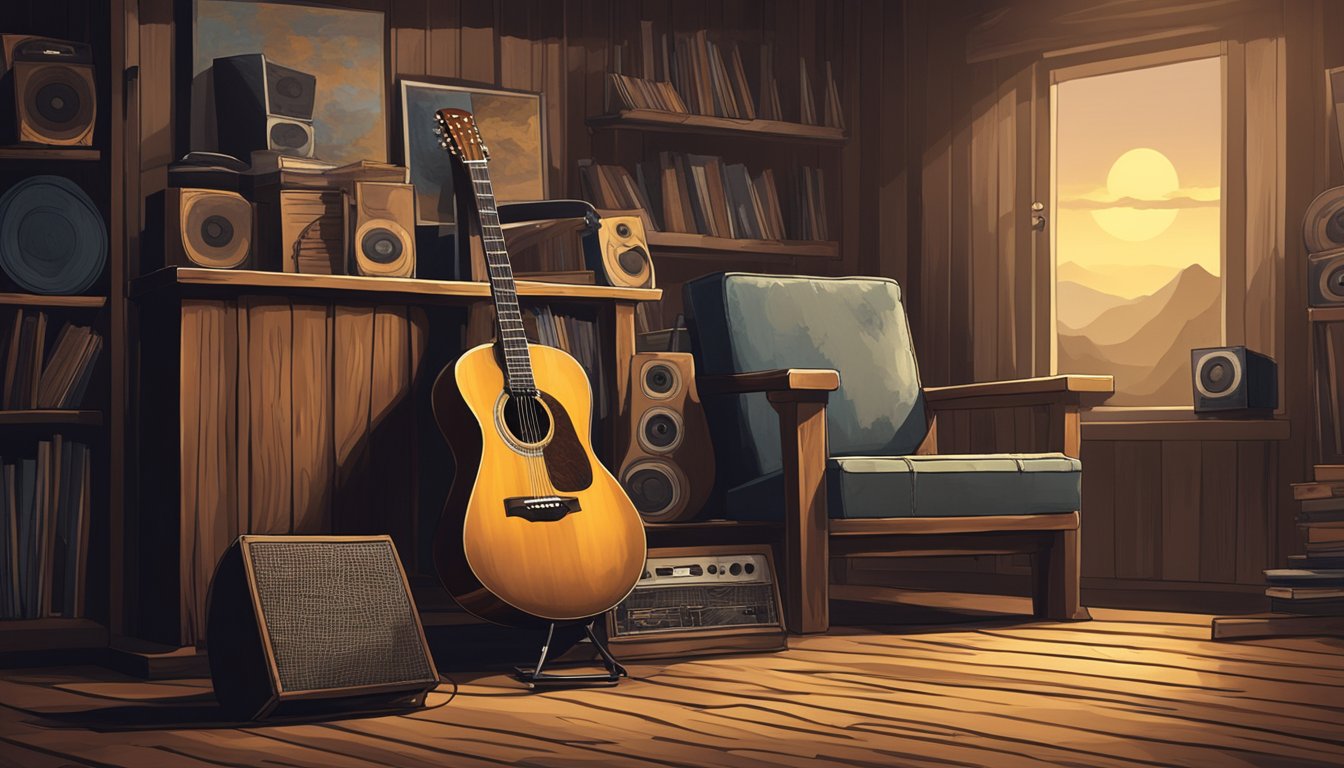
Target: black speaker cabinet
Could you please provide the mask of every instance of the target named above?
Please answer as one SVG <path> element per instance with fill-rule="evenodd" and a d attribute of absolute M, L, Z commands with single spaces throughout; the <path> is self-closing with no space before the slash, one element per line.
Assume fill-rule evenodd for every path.
<path fill-rule="evenodd" d="M 1334 251 L 1309 257 L 1309 275 L 1308 282 L 1309 304 L 1314 307 L 1339 306 L 1344 305 L 1344 249 Z"/>
<path fill-rule="evenodd" d="M 164 225 L 165 265 L 222 269 L 249 268 L 255 238 L 255 218 L 253 205 L 238 193 L 219 190 L 169 188 L 164 195 Z"/>
<path fill-rule="evenodd" d="M 1194 395 L 1194 409 L 1196 413 L 1241 412 L 1260 415 L 1268 414 L 1278 407 L 1278 384 L 1277 365 L 1272 358 L 1250 350 L 1243 346 L 1194 349 L 1191 354 Z"/>
<path fill-rule="evenodd" d="M 654 269 L 648 246 L 644 223 L 639 215 L 614 214 L 602 216 L 596 235 L 597 249 L 585 248 L 588 265 L 604 284 L 623 287 L 650 288 L 655 287 Z"/>
<path fill-rule="evenodd" d="M 213 78 L 219 151 L 247 161 L 253 150 L 271 149 L 293 156 L 312 157 L 314 153 L 314 136 L 312 120 L 316 81 L 314 76 L 267 61 L 262 54 L 248 54 L 214 59 Z"/>
<path fill-rule="evenodd" d="M 0 77 L 0 101 L 11 106 L 13 117 L 0 120 L 0 143 L 28 142 L 46 145 L 73 146 L 92 146 L 97 107 L 91 48 L 88 44 L 24 35 L 0 34 L 0 51 L 4 54 Z"/>
<path fill-rule="evenodd" d="M 211 584 L 208 601 L 207 644 L 215 697 L 229 718 L 263 719 L 271 716 L 393 710 L 421 706 L 427 692 L 438 686 L 438 676 L 400 560 L 389 536 L 277 536 L 242 535 L 221 559 Z"/>

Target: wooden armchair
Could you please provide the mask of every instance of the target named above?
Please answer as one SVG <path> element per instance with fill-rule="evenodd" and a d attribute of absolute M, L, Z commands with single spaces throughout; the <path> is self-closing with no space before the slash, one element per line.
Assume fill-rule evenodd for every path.
<path fill-rule="evenodd" d="M 794 278 L 723 273 L 687 284 L 687 308 L 697 360 L 699 392 L 709 413 L 726 488 L 725 513 L 732 518 L 783 519 L 782 579 L 787 624 L 794 633 L 822 632 L 828 628 L 829 556 L 887 557 L 1025 553 L 1033 557 L 1034 614 L 1056 620 L 1088 619 L 1079 596 L 1079 412 L 1113 392 L 1108 376 L 1063 376 L 929 388 L 920 386 L 897 284 L 874 278 Z M 944 410 L 1048 406 L 1050 418 L 1047 453 L 943 456 L 936 453 L 936 415 Z M 764 367 L 761 363 L 790 361 L 811 367 Z"/>

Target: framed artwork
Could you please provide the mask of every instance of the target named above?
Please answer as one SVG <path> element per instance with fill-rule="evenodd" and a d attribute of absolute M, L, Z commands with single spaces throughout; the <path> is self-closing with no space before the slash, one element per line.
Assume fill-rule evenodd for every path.
<path fill-rule="evenodd" d="M 388 160 L 388 135 L 386 117 L 386 80 L 385 17 L 380 11 L 244 0 L 193 0 L 193 25 L 190 124 L 190 148 L 196 150 L 214 151 L 217 145 L 212 67 L 215 58 L 244 54 L 263 54 L 267 62 L 294 69 L 315 77 L 312 120 L 314 156 L 339 165 L 365 159 L 384 161 Z"/>
<path fill-rule="evenodd" d="M 545 170 L 546 166 L 542 97 L 539 93 L 488 88 L 449 81 L 403 80 L 400 85 L 401 95 L 404 157 L 416 192 L 418 224 L 455 225 L 451 157 L 438 145 L 438 137 L 433 134 L 434 114 L 439 109 L 453 107 L 469 110 L 473 113 L 490 154 L 490 172 L 497 201 L 506 202 L 544 199 L 547 195 Z"/>

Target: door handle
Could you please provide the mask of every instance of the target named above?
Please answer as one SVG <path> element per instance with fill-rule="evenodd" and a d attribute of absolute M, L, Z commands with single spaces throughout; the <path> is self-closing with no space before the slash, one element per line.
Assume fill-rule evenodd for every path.
<path fill-rule="evenodd" d="M 1044 204 L 1039 201 L 1034 201 L 1031 205 L 1031 229 L 1038 232 L 1044 231 L 1047 221 L 1044 212 Z"/>

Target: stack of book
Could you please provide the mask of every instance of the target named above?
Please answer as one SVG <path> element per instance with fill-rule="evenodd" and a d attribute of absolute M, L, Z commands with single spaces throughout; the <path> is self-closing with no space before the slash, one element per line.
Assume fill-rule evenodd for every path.
<path fill-rule="evenodd" d="M 657 159 L 639 163 L 634 177 L 622 167 L 581 162 L 581 179 L 584 194 L 597 208 L 622 210 L 639 209 L 649 212 L 654 230 L 702 234 L 716 237 L 773 240 L 826 240 L 828 235 L 824 199 L 824 179 L 821 169 L 800 167 L 786 216 L 774 171 L 769 169 L 753 175 L 743 164 L 727 164 L 720 157 L 660 151 Z"/>
<path fill-rule="evenodd" d="M 46 312 L 18 309 L 15 314 L 4 357 L 3 408 L 12 410 L 33 409 L 65 409 L 79 407 L 91 380 L 94 367 L 103 345 L 103 338 L 89 327 L 67 323 L 61 329 L 49 354 L 47 354 L 48 318 Z"/>
<path fill-rule="evenodd" d="M 556 315 L 548 305 L 524 309 L 524 326 L 529 336 L 541 344 L 563 350 L 576 359 L 587 373 L 596 401 L 598 418 L 606 418 L 608 414 L 606 386 L 597 326 L 595 322 L 567 315 Z"/>
<path fill-rule="evenodd" d="M 91 476 L 90 448 L 59 436 L 38 443 L 35 458 L 24 458 L 8 463 L 0 458 L 0 586 L 0 618 L 78 617 L 84 614 L 85 594 L 85 568 L 88 547 Z"/>
<path fill-rule="evenodd" d="M 1305 540 L 1305 554 L 1289 556 L 1290 568 L 1264 571 L 1269 586 L 1266 591 L 1275 612 L 1323 615 L 1344 615 L 1344 465 L 1317 465 L 1314 482 L 1294 484 L 1293 493 L 1301 508 L 1297 521 Z"/>
<path fill-rule="evenodd" d="M 760 52 L 758 93 L 753 93 L 741 51 L 736 43 L 711 37 L 705 30 L 655 38 L 652 21 L 641 22 L 641 63 L 643 78 L 638 78 L 622 73 L 622 51 L 619 45 L 615 55 L 615 72 L 608 79 L 608 94 L 617 107 L 624 109 L 645 109 L 743 119 L 785 120 L 781 107 L 772 45 L 764 44 Z M 825 67 L 826 80 L 822 120 L 818 120 L 814 91 L 806 64 L 800 60 L 800 114 L 797 118 L 801 123 L 843 128 L 839 94 L 829 61 Z"/>

